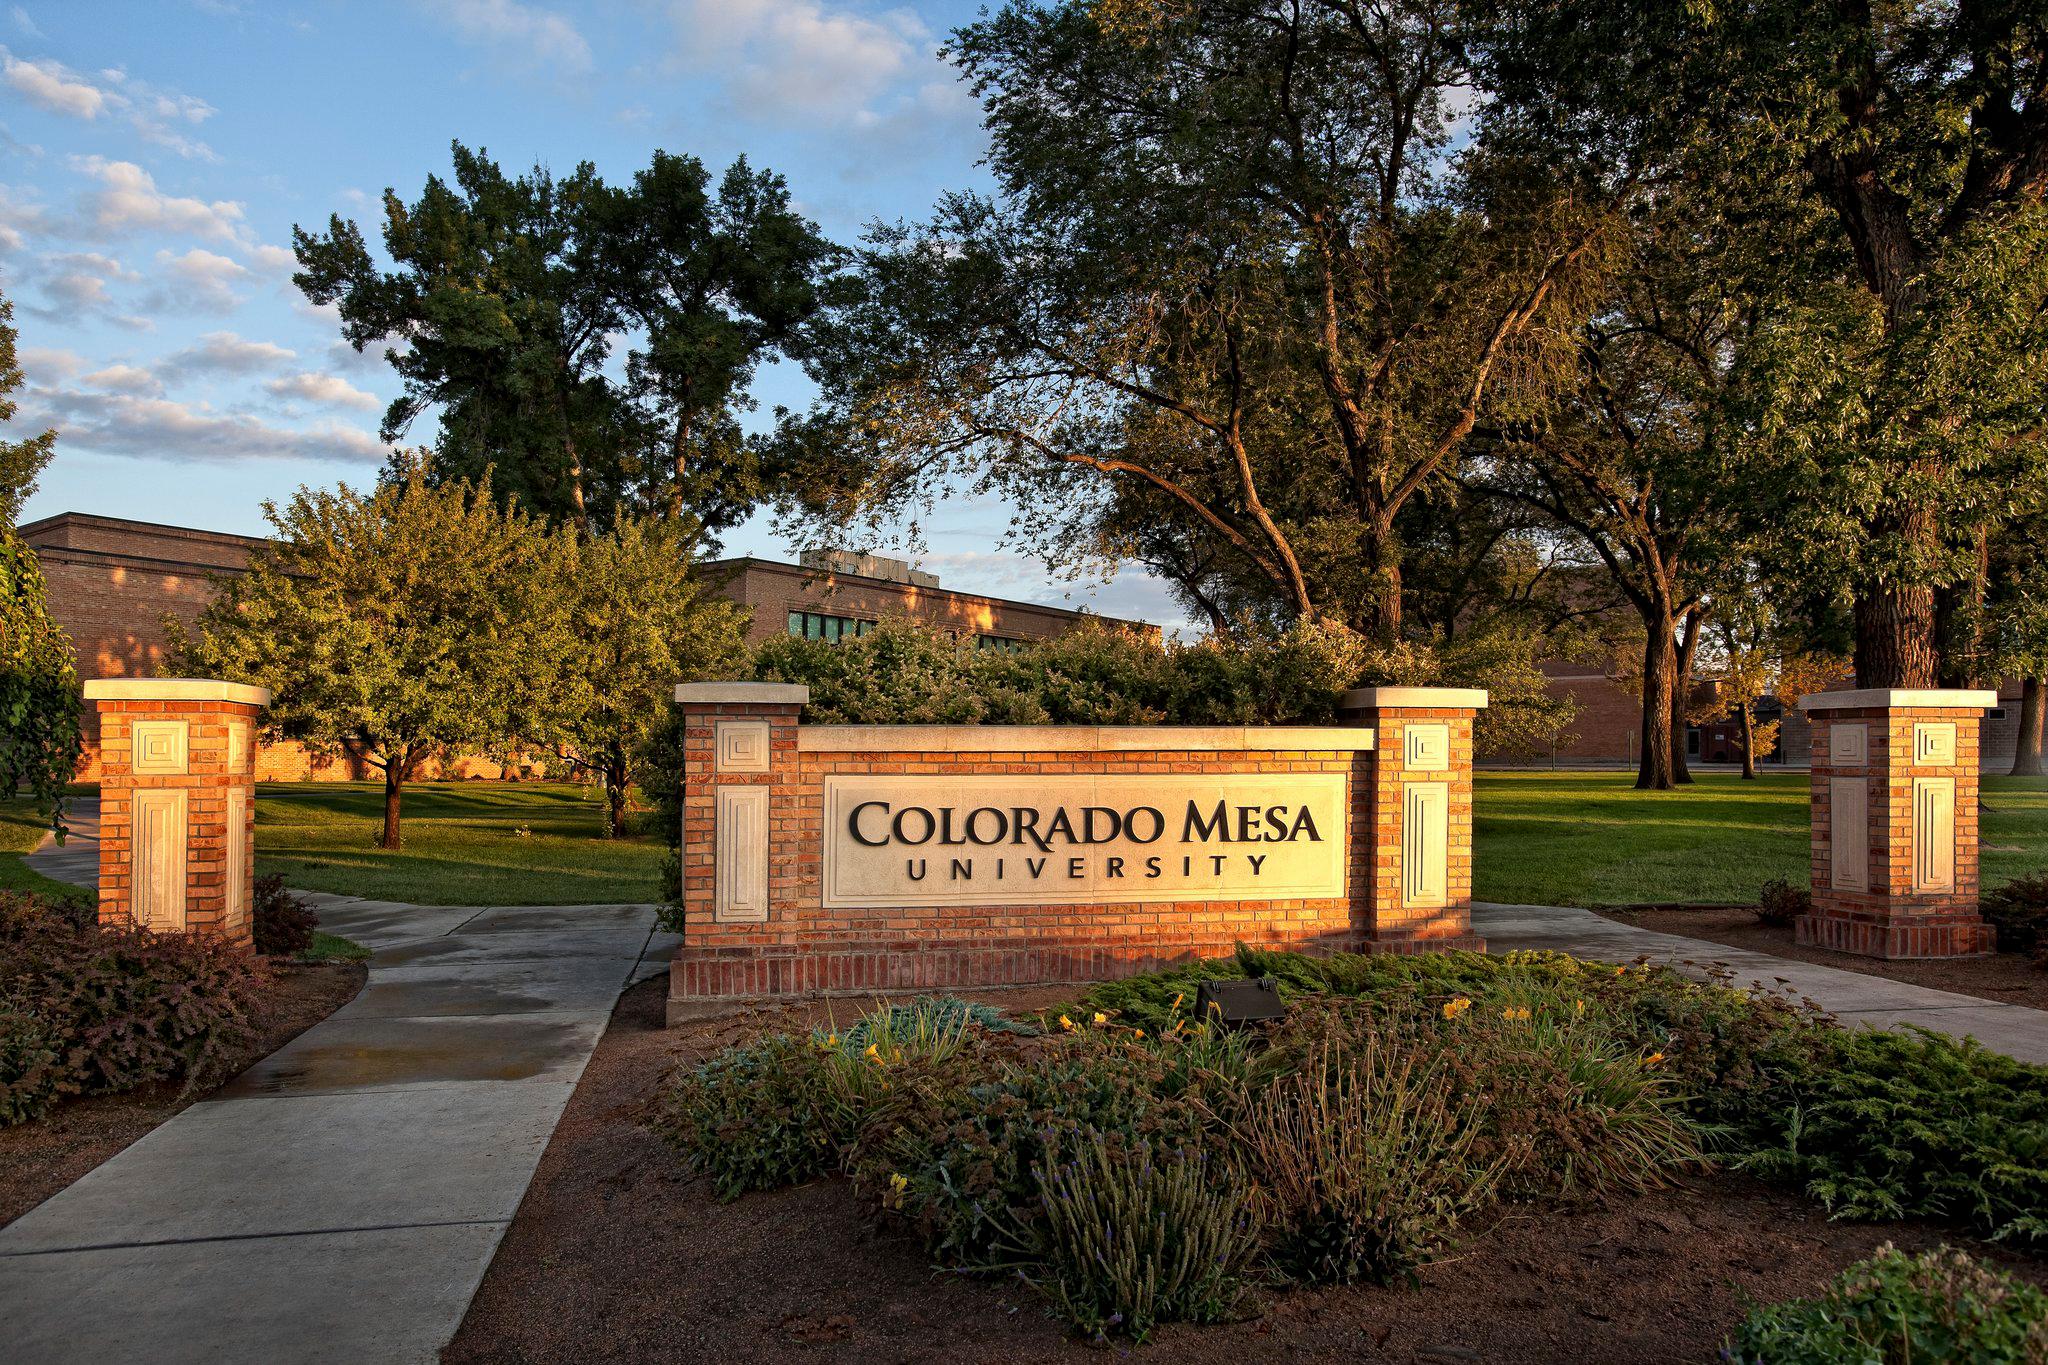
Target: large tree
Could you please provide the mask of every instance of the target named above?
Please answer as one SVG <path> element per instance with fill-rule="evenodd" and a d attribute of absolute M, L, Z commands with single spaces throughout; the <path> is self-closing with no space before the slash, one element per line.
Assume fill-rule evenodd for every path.
<path fill-rule="evenodd" d="M 253 558 L 247 574 L 225 580 L 190 632 L 174 631 L 175 664 L 188 672 L 267 686 L 273 693 L 269 719 L 288 736 L 356 753 L 384 774 L 383 848 L 400 848 L 402 789 L 428 757 L 456 751 L 505 751 L 543 728 L 549 677 L 563 649 L 567 615 L 547 577 L 551 535 L 537 517 L 500 504 L 486 483 L 428 481 L 420 452 L 402 453 L 396 476 L 369 492 L 300 489 L 286 505 L 263 504 L 275 535 Z"/>
<path fill-rule="evenodd" d="M 47 431 L 0 442 L 0 797 L 11 796 L 24 786 L 61 836 L 63 787 L 74 775 L 81 747 L 81 698 L 70 641 L 48 612 L 40 564 L 33 550 L 15 534 L 16 519 L 54 451 L 55 432 Z M 17 363 L 11 302 L 0 297 L 0 423 L 12 422 L 18 407 L 12 396 L 25 379 Z"/>
<path fill-rule="evenodd" d="M 1749 452 L 1769 524 L 1782 532 L 1772 558 L 1780 567 L 1836 589 L 1852 606 L 1857 678 L 1865 686 L 1933 686 L 1939 678 L 1936 593 L 1967 579 L 1980 535 L 2008 511 L 1988 490 L 2042 476 L 2038 407 L 2044 235 L 2039 200 L 2048 183 L 2048 23 L 2038 5 L 1927 0 L 1746 0 L 1712 5 L 1646 0 L 1500 0 L 1484 43 L 1498 130 L 1589 175 L 1684 187 L 1702 203 L 1702 221 L 1746 248 L 1729 268 L 1776 274 L 1793 259 L 1806 283 L 1773 312 L 1753 354 Z"/>
<path fill-rule="evenodd" d="M 781 177 L 735 162 L 714 192 L 701 161 L 660 152 L 629 186 L 608 186 L 588 162 L 559 179 L 544 168 L 510 177 L 484 153 L 456 144 L 452 182 L 433 176 L 411 204 L 386 190 L 382 239 L 388 270 L 374 258 L 361 227 L 336 215 L 323 235 L 295 229 L 299 285 L 313 302 L 338 304 L 346 340 L 359 350 L 380 345 L 405 386 L 385 415 L 383 436 L 397 441 L 429 410 L 440 414 L 430 471 L 437 478 L 492 478 L 500 492 L 545 515 L 601 527 L 633 509 L 658 511 L 713 535 L 747 516 L 764 491 L 758 448 L 738 431 L 753 373 L 765 358 L 796 354 L 839 256 L 793 208 Z"/>
<path fill-rule="evenodd" d="M 1390 644 L 1403 632 L 1399 516 L 1414 496 L 1454 462 L 1505 373 L 1525 376 L 1543 361 L 1542 328 L 1595 248 L 1594 219 L 1528 163 L 1451 153 L 1461 103 L 1469 94 L 1461 8 L 1448 0 L 1201 0 L 1174 7 L 1069 0 L 1048 6 L 1017 2 L 957 33 L 951 50 L 985 102 L 997 196 L 952 195 L 928 224 L 878 231 L 862 256 L 863 293 L 813 361 L 826 401 L 797 434 L 806 441 L 807 511 L 886 516 L 918 507 L 964 483 L 1009 496 L 1041 547 L 1093 546 L 1102 501 L 1137 486 L 1258 577 L 1289 615 L 1338 619 Z"/>

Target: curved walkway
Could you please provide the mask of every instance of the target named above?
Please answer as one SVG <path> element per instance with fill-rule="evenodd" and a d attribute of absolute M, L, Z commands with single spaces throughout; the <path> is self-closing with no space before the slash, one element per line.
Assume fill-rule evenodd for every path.
<path fill-rule="evenodd" d="M 664 968 L 675 940 L 654 932 L 654 906 L 436 907 L 311 894 L 323 927 L 373 948 L 367 985 L 356 999 L 208 1099 L 198 1102 L 0 1232 L 0 1355 L 11 1361 L 431 1361 L 455 1333 L 623 987 Z M 38 871 L 89 886 L 96 880 L 96 809 L 80 810 L 68 848 L 30 855 Z"/>
<path fill-rule="evenodd" d="M 1574 908 L 1476 903 L 1473 912 L 1474 930 L 1487 938 L 1490 950 L 1545 949 L 1616 963 L 1629 963 L 1641 957 L 1672 964 L 1697 976 L 1716 964 L 1733 972 L 1737 983 L 1809 998 L 1847 1024 L 1888 1028 L 1911 1025 L 1958 1037 L 1973 1036 L 1987 1046 L 2024 1061 L 2048 1065 L 2048 1011 L 1944 991 L 1834 967 L 1638 928 Z"/>

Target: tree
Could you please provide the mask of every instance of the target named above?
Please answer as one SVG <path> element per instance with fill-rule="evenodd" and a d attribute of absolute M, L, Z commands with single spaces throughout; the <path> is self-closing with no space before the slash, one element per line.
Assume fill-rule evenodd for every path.
<path fill-rule="evenodd" d="M 1289 616 L 1340 620 L 1388 646 L 1403 634 L 1399 516 L 1421 489 L 1448 471 L 1501 382 L 1542 368 L 1548 320 L 1595 249 L 1597 221 L 1528 163 L 1449 154 L 1457 105 L 1469 82 L 1460 9 L 1449 1 L 1213 0 L 1173 8 L 1071 0 L 1045 8 L 1016 4 L 959 31 L 951 51 L 984 100 L 999 196 L 951 195 L 927 225 L 877 230 L 860 259 L 861 297 L 837 316 L 811 363 L 825 400 L 791 435 L 805 457 L 804 513 L 879 517 L 926 505 L 962 481 L 1022 508 L 1020 529 L 1044 548 L 1097 548 L 1092 515 L 1110 493 L 1139 485 L 1260 578 Z"/>
<path fill-rule="evenodd" d="M 666 713 L 675 683 L 732 672 L 744 662 L 743 613 L 732 603 L 706 596 L 691 577 L 687 533 L 675 522 L 625 517 L 600 537 L 554 536 L 544 578 L 566 618 L 552 660 L 545 719 L 538 733 L 577 768 L 597 775 L 606 799 L 606 838 L 619 834 L 639 757 Z"/>
<path fill-rule="evenodd" d="M 226 579 L 190 634 L 173 631 L 174 658 L 187 671 L 271 688 L 270 722 L 292 737 L 356 752 L 385 775 L 382 847 L 399 849 L 402 788 L 428 757 L 454 749 L 506 751 L 517 738 L 540 730 L 550 662 L 565 646 L 541 576 L 549 558 L 549 535 L 536 517 L 495 502 L 488 482 L 429 482 L 420 452 L 409 452 L 394 465 L 398 475 L 370 492 L 299 490 L 282 510 L 267 500 L 263 511 L 277 534 L 241 577 Z"/>
<path fill-rule="evenodd" d="M 1709 635 L 1713 656 L 1709 661 L 1715 685 L 1710 713 L 1701 717 L 1702 722 L 1734 714 L 1741 730 L 1742 778 L 1755 779 L 1757 755 L 1774 749 L 1782 722 L 1757 719 L 1757 702 L 1771 696 L 1789 710 L 1807 693 L 1823 690 L 1843 675 L 1846 659 L 1810 648 L 1799 627 L 1776 610 L 1765 585 L 1753 575 L 1728 584 L 1716 596 Z"/>
<path fill-rule="evenodd" d="M 2044 730 L 2048 730 L 2048 656 L 2048 506 L 2008 525 L 1987 547 L 1987 574 L 1990 584 L 1985 635 L 1991 646 L 1985 674 L 1992 679 L 2015 676 L 2023 680 L 2013 776 L 2048 776 L 2048 765 L 2044 765 Z"/>
<path fill-rule="evenodd" d="M 1751 355 L 1748 461 L 1776 498 L 1761 503 L 1761 522 L 1781 532 L 1773 556 L 1791 574 L 1835 589 L 1852 607 L 1857 680 L 1869 687 L 1934 686 L 1939 676 L 1936 592 L 1966 579 L 1977 538 L 2013 510 L 1998 494 L 2042 477 L 2040 304 L 2048 283 L 2041 196 L 2048 183 L 2048 26 L 2035 5 L 1769 0 L 1686 6 L 1655 0 L 1499 0 L 1484 45 L 1501 128 L 1517 145 L 1566 158 L 1588 175 L 1692 187 L 1704 221 L 1743 245 L 1730 270 L 1778 276 L 1794 261 L 1802 284 L 1774 310 Z"/>
<path fill-rule="evenodd" d="M 405 389 L 384 417 L 383 438 L 397 441 L 424 412 L 439 409 L 440 431 L 429 466 L 434 477 L 480 480 L 488 469 L 501 493 L 551 517 L 600 527 L 637 507 L 685 518 L 712 535 L 746 517 L 763 492 L 758 450 L 741 437 L 734 415 L 747 407 L 746 388 L 761 359 L 800 351 L 800 336 L 837 261 L 836 251 L 792 208 L 782 179 L 736 161 L 713 197 L 707 171 L 695 158 L 658 153 L 629 189 L 607 186 L 588 162 L 560 180 L 541 167 L 516 178 L 457 142 L 452 185 L 434 176 L 411 205 L 386 190 L 383 246 L 395 269 L 380 269 L 359 226 L 336 215 L 321 236 L 294 229 L 299 286 L 313 302 L 338 304 L 345 338 L 358 350 L 382 344 Z M 613 362 L 619 345 L 628 347 L 622 374 Z"/>
<path fill-rule="evenodd" d="M 70 641 L 48 612 L 40 562 L 32 549 L 15 534 L 15 523 L 40 474 L 54 454 L 55 432 L 47 431 L 15 440 L 0 440 L 0 796 L 10 796 L 25 786 L 61 838 L 63 788 L 75 774 L 82 743 L 80 721 L 82 702 Z M 0 297 L 0 423 L 12 422 L 19 407 L 11 396 L 25 380 L 17 362 L 11 302 Z"/>

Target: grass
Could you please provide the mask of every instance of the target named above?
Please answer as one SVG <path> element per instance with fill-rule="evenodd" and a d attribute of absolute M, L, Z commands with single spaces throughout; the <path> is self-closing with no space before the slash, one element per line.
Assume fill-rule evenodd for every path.
<path fill-rule="evenodd" d="M 1474 876 L 1476 899 L 1517 903 L 1604 906 L 1644 903 L 1753 903 L 1762 882 L 1780 876 L 1803 886 L 1809 881 L 1807 774 L 1770 773 L 1748 782 L 1727 774 L 1700 774 L 1692 786 L 1669 792 L 1636 792 L 1626 772 L 1482 772 L 1476 775 Z M 1982 866 L 1987 887 L 2048 869 L 2048 780 L 1995 777 L 1985 779 Z"/>
<path fill-rule="evenodd" d="M 369 960 L 371 949 L 346 938 L 316 930 L 311 945 L 295 959 L 303 963 L 353 962 Z"/>
<path fill-rule="evenodd" d="M 259 785 L 256 834 L 259 875 L 282 874 L 288 887 L 423 904 L 462 905 L 516 905 L 654 901 L 659 895 L 659 868 L 667 852 L 660 838 L 641 837 L 601 840 L 602 812 L 594 792 L 568 784 L 423 781 L 405 788 L 402 825 L 403 848 L 395 853 L 381 849 L 382 786 L 374 783 L 280 783 Z"/>
<path fill-rule="evenodd" d="M 22 855 L 35 851 L 48 829 L 48 821 L 25 798 L 0 799 L 0 891 L 27 892 L 58 899 L 75 900 L 92 899 L 92 893 L 51 879 L 33 871 L 22 861 Z"/>

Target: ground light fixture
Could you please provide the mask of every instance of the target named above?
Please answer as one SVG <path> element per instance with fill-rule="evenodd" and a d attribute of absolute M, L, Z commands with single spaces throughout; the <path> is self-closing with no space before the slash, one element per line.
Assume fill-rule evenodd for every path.
<path fill-rule="evenodd" d="M 1197 1017 L 1202 1022 L 1215 1022 L 1234 1028 L 1283 1017 L 1286 1011 L 1276 978 L 1264 977 L 1255 979 L 1214 980 L 1201 983 L 1196 997 Z"/>

